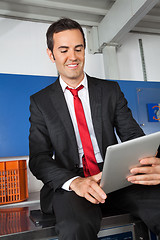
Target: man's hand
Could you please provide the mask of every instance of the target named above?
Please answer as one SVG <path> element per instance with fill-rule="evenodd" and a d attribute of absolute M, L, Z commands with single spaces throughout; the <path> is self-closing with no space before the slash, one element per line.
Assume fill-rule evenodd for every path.
<path fill-rule="evenodd" d="M 147 158 L 141 159 L 140 162 L 141 166 L 139 167 L 132 168 L 130 171 L 132 175 L 128 176 L 127 179 L 129 182 L 137 184 L 148 185 L 156 185 L 160 184 L 160 158 L 153 157 L 149 157 Z"/>
<path fill-rule="evenodd" d="M 93 176 L 85 178 L 79 177 L 72 181 L 70 185 L 70 189 L 72 190 L 78 195 L 85 198 L 92 203 L 97 204 L 106 202 L 105 201 L 105 200 L 107 197 L 104 191 L 100 188 L 99 183 L 101 179 L 102 173 L 100 173 Z"/>

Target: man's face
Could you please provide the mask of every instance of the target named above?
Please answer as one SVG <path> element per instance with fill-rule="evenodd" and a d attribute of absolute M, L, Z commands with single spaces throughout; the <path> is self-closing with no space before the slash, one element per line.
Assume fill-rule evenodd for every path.
<path fill-rule="evenodd" d="M 73 29 L 71 30 L 67 30 L 57 33 L 56 32 L 53 36 L 53 40 L 54 44 L 53 51 L 54 59 L 51 60 L 56 63 L 56 66 L 59 73 L 64 81 L 70 85 L 77 83 L 76 85 L 78 85 L 81 80 L 82 82 L 83 76 L 83 72 L 85 57 L 85 53 L 83 37 L 81 32 L 77 29 Z"/>

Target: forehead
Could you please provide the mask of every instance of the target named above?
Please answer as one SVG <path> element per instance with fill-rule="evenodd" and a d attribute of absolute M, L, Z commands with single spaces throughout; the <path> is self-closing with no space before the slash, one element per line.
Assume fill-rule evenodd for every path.
<path fill-rule="evenodd" d="M 84 46 L 83 38 L 82 34 L 79 29 L 72 29 L 70 30 L 65 30 L 61 32 L 57 33 L 54 33 L 53 35 L 54 47 L 65 46 L 75 46 L 81 44 L 83 44 Z"/>

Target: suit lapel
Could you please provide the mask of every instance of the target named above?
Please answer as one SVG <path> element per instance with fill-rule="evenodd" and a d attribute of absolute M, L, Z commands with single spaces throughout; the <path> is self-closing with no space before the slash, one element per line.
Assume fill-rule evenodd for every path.
<path fill-rule="evenodd" d="M 76 138 L 72 122 L 67 105 L 66 101 L 58 79 L 57 79 L 55 83 L 52 85 L 52 89 L 50 93 L 50 97 L 53 104 L 53 106 L 58 114 L 61 121 L 71 141 L 71 146 L 73 150 L 73 158 L 75 163 L 78 164 L 79 162 L 78 150 Z M 64 139 L 64 141 L 67 141 L 67 139 Z"/>
<path fill-rule="evenodd" d="M 58 78 L 57 80 L 52 86 L 52 88 L 50 92 L 50 97 L 53 104 L 53 106 L 58 114 L 63 125 L 71 141 L 73 152 L 73 158 L 75 163 L 78 164 L 79 162 L 78 150 L 76 138 L 72 122 L 66 102 L 64 96 L 63 92 L 59 83 L 59 82 Z M 91 77 L 87 76 L 88 81 L 89 93 L 90 105 L 93 124 L 94 129 L 97 140 L 102 157 L 103 157 L 102 142 L 102 120 L 101 99 L 101 87 L 99 83 L 98 85 L 98 81 L 94 81 Z M 66 139 L 63 140 L 66 141 Z"/>
<path fill-rule="evenodd" d="M 98 80 L 96 81 L 94 81 L 91 77 L 87 76 L 88 81 L 89 95 L 91 111 L 92 118 L 93 124 L 94 129 L 96 137 L 100 151 L 103 158 L 102 141 L 102 110 L 101 105 L 102 107 L 101 98 L 101 86 L 98 82 Z"/>

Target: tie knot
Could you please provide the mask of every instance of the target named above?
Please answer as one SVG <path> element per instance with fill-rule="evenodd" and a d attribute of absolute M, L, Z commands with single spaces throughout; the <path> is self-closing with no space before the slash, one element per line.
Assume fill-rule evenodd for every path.
<path fill-rule="evenodd" d="M 76 89 L 73 89 L 68 87 L 68 85 L 66 89 L 67 89 L 71 92 L 74 97 L 77 97 L 78 95 L 78 91 L 82 89 L 82 88 L 85 86 L 81 85 Z"/>

